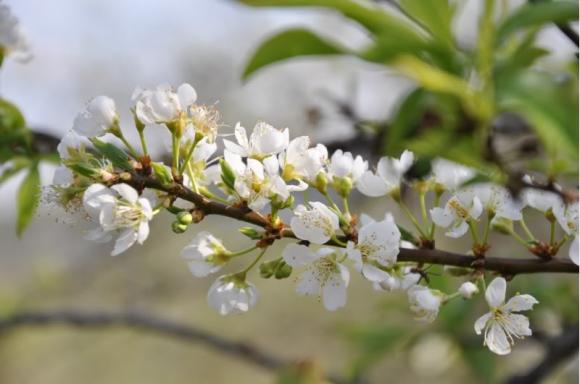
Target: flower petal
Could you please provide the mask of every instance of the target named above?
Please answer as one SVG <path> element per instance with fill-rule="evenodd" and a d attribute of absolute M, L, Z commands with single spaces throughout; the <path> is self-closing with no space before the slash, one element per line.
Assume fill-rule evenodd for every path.
<path fill-rule="evenodd" d="M 491 313 L 487 313 L 477 319 L 474 325 L 474 329 L 477 335 L 480 335 L 482 331 L 485 327 L 492 315 Z"/>
<path fill-rule="evenodd" d="M 136 202 L 139 196 L 136 190 L 132 187 L 127 184 L 123 183 L 119 184 L 117 184 L 111 187 L 111 189 L 115 190 L 121 197 L 127 201 L 132 204 Z"/>
<path fill-rule="evenodd" d="M 317 254 L 311 251 L 309 247 L 299 244 L 288 244 L 284 250 L 282 256 L 285 262 L 292 267 L 302 267 L 312 263 L 312 262 L 318 258 Z"/>
<path fill-rule="evenodd" d="M 493 352 L 499 355 L 505 355 L 511 353 L 511 347 L 504 329 L 497 322 L 493 322 L 489 330 L 485 336 L 485 345 Z"/>
<path fill-rule="evenodd" d="M 506 284 L 507 286 L 506 280 L 502 277 L 497 277 L 489 284 L 486 290 L 485 296 L 488 303 L 490 307 L 494 308 L 498 308 L 505 302 L 506 290 Z"/>
<path fill-rule="evenodd" d="M 515 312 L 531 310 L 534 304 L 538 304 L 538 301 L 532 296 L 528 294 L 522 295 L 517 295 L 513 297 L 505 304 L 504 309 L 511 312 Z"/>

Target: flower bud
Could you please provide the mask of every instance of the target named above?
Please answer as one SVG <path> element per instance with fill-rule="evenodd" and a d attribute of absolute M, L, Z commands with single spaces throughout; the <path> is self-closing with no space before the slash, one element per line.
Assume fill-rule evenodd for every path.
<path fill-rule="evenodd" d="M 179 222 L 180 221 L 176 221 L 172 223 L 172 229 L 174 233 L 179 234 L 183 233 L 187 230 L 188 226 Z"/>
<path fill-rule="evenodd" d="M 460 287 L 458 290 L 459 293 L 463 298 L 468 299 L 472 298 L 473 296 L 479 292 L 478 288 L 474 283 L 470 282 L 464 282 Z"/>
<path fill-rule="evenodd" d="M 491 223 L 491 229 L 502 234 L 507 235 L 511 234 L 513 231 L 513 221 L 510 220 L 502 217 L 496 217 Z"/>
<path fill-rule="evenodd" d="M 292 272 L 292 267 L 284 262 L 282 259 L 276 266 L 275 271 L 275 278 L 278 279 L 282 279 L 286 278 L 290 276 Z"/>
<path fill-rule="evenodd" d="M 326 193 L 327 189 L 327 183 L 328 183 L 326 175 L 324 172 L 319 172 L 316 177 L 313 184 L 316 189 L 321 193 Z"/>
<path fill-rule="evenodd" d="M 333 180 L 333 186 L 334 188 L 341 197 L 347 197 L 350 193 L 352 189 L 353 186 L 352 181 L 350 177 L 334 177 Z"/>
<path fill-rule="evenodd" d="M 243 227 L 239 229 L 239 232 L 253 240 L 258 240 L 262 238 L 262 234 L 255 229 L 251 227 Z"/>
<path fill-rule="evenodd" d="M 176 215 L 177 221 L 181 224 L 187 225 L 191 224 L 193 220 L 193 216 L 187 211 L 181 211 Z"/>
<path fill-rule="evenodd" d="M 224 159 L 220 159 L 219 164 L 220 164 L 221 174 L 221 178 L 225 185 L 232 190 L 234 190 L 235 178 L 235 174 L 231 167 L 230 166 Z"/>
<path fill-rule="evenodd" d="M 262 263 L 259 267 L 260 275 L 260 276 L 267 279 L 273 276 L 275 272 L 276 265 L 278 264 L 279 260 L 274 260 L 272 261 Z"/>

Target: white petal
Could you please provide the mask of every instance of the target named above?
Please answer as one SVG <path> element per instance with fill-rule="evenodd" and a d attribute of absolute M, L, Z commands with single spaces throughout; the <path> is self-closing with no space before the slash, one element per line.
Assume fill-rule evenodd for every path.
<path fill-rule="evenodd" d="M 431 217 L 434 223 L 439 226 L 445 228 L 450 226 L 454 219 L 453 215 L 448 211 L 444 210 L 444 209 L 439 207 L 435 207 L 430 210 Z"/>
<path fill-rule="evenodd" d="M 486 290 L 485 296 L 486 300 L 490 307 L 494 308 L 498 308 L 505 302 L 506 290 L 506 280 L 502 277 L 497 277 L 489 284 Z"/>
<path fill-rule="evenodd" d="M 467 232 L 469 227 L 467 223 L 464 221 L 460 221 L 458 224 L 453 226 L 450 230 L 446 232 L 446 236 L 453 238 L 458 238 L 462 236 Z"/>
<path fill-rule="evenodd" d="M 522 295 L 517 295 L 508 300 L 508 301 L 503 308 L 508 311 L 515 312 L 531 310 L 534 304 L 538 304 L 538 302 L 533 296 L 526 294 Z"/>
<path fill-rule="evenodd" d="M 139 196 L 136 190 L 132 187 L 127 184 L 123 183 L 119 184 L 117 184 L 111 187 L 111 189 L 112 189 L 119 193 L 120 196 L 124 199 L 130 203 L 135 203 L 137 200 Z"/>
<path fill-rule="evenodd" d="M 370 171 L 366 171 L 359 179 L 357 183 L 357 189 L 363 194 L 367 196 L 374 197 L 379 197 L 385 195 L 389 191 L 385 182 L 381 177 L 374 174 Z"/>
<path fill-rule="evenodd" d="M 322 290 L 322 298 L 324 307 L 329 311 L 333 311 L 337 309 L 346 305 L 347 295 L 346 282 L 341 274 L 333 274 L 333 276 L 327 281 Z"/>
<path fill-rule="evenodd" d="M 297 285 L 296 290 L 298 294 L 303 295 L 319 295 L 321 287 L 319 279 L 316 270 L 312 269 L 308 269 L 299 276 Z"/>
<path fill-rule="evenodd" d="M 143 220 L 139 225 L 138 231 L 137 234 L 137 240 L 139 244 L 143 244 L 146 239 L 148 238 L 149 232 L 149 224 L 147 220 Z"/>
<path fill-rule="evenodd" d="M 300 267 L 305 266 L 311 263 L 319 257 L 313 252 L 307 246 L 299 244 L 288 244 L 284 250 L 282 256 L 285 262 L 292 267 Z"/>
<path fill-rule="evenodd" d="M 507 314 L 506 318 L 509 328 L 508 328 L 510 332 L 517 337 L 523 337 L 532 335 L 532 331 L 529 326 L 529 320 L 526 316 L 519 314 Z"/>
<path fill-rule="evenodd" d="M 185 83 L 178 86 L 177 93 L 181 107 L 184 108 L 194 103 L 197 98 L 197 94 L 194 88 L 189 84 Z"/>
<path fill-rule="evenodd" d="M 123 231 L 117 239 L 113 250 L 111 254 L 113 256 L 119 255 L 124 252 L 128 249 L 134 244 L 137 239 L 137 232 L 130 228 Z"/>
<path fill-rule="evenodd" d="M 577 265 L 579 264 L 579 245 L 578 236 L 577 234 L 572 242 L 571 241 L 569 252 L 569 256 L 572 261 Z"/>
<path fill-rule="evenodd" d="M 474 325 L 474 329 L 477 335 L 480 335 L 482 331 L 485 327 L 489 319 L 490 319 L 492 315 L 491 313 L 487 313 L 477 319 Z"/>
<path fill-rule="evenodd" d="M 485 343 L 491 351 L 499 355 L 505 355 L 511 353 L 511 347 L 506 334 L 503 328 L 497 323 L 493 322 L 485 337 Z"/>
<path fill-rule="evenodd" d="M 377 282 L 379 283 L 390 278 L 390 275 L 386 272 L 377 267 L 367 263 L 364 263 L 362 269 L 362 273 L 364 277 L 368 280 L 372 282 Z"/>

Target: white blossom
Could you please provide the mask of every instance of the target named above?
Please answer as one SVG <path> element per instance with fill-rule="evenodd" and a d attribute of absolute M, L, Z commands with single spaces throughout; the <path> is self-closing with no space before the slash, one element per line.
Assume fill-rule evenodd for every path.
<path fill-rule="evenodd" d="M 447 190 L 454 192 L 466 182 L 473 178 L 476 172 L 472 169 L 463 165 L 441 158 L 437 158 L 432 161 L 432 168 L 433 178 L 436 183 L 442 186 Z"/>
<path fill-rule="evenodd" d="M 334 152 L 330 159 L 328 166 L 328 175 L 329 181 L 333 181 L 336 178 L 349 178 L 355 184 L 368 168 L 368 163 L 359 155 L 355 157 L 349 152 L 344 152 L 339 149 Z"/>
<path fill-rule="evenodd" d="M 148 197 L 140 197 L 135 189 L 126 184 L 118 184 L 109 188 L 100 184 L 92 184 L 85 192 L 83 196 L 83 204 L 87 213 L 99 223 L 100 227 L 89 232 L 86 237 L 91 240 L 103 242 L 111 239 L 113 233 L 118 233 L 114 248 L 111 255 L 115 256 L 127 250 L 136 242 L 142 245 L 149 235 L 149 221 L 153 218 L 152 199 Z"/>
<path fill-rule="evenodd" d="M 392 267 L 396 262 L 399 251 L 400 237 L 400 232 L 391 215 L 387 215 L 383 221 L 372 221 L 366 224 L 359 230 L 357 243 L 350 241 L 347 244 L 347 253 L 350 259 L 354 261 L 355 268 L 361 272 L 365 278 L 373 282 L 379 283 L 392 277 L 381 267 Z"/>
<path fill-rule="evenodd" d="M 238 275 L 226 275 L 220 277 L 213 283 L 208 292 L 207 299 L 210 306 L 216 310 L 222 315 L 236 314 L 245 313 L 258 302 L 258 293 L 254 285 Z"/>
<path fill-rule="evenodd" d="M 189 109 L 189 118 L 196 132 L 204 136 L 209 143 L 215 143 L 219 127 L 219 114 L 215 108 L 210 107 L 203 105 L 199 105 L 193 104 Z"/>
<path fill-rule="evenodd" d="M 229 140 L 224 140 L 225 148 L 232 153 L 244 157 L 254 158 L 259 160 L 271 155 L 276 155 L 286 149 L 289 143 L 289 133 L 288 128 L 281 131 L 264 122 L 260 122 L 255 125 L 249 138 L 244 127 L 237 123 L 235 127 L 234 132 L 237 144 Z"/>
<path fill-rule="evenodd" d="M 474 327 L 475 331 L 479 336 L 484 329 L 484 344 L 493 352 L 500 355 L 504 355 L 511 352 L 511 347 L 514 343 L 514 338 L 523 338 L 532 334 L 529 324 L 528 318 L 524 315 L 513 313 L 532 309 L 533 305 L 539 303 L 536 299 L 530 295 L 517 295 L 511 298 L 507 303 L 505 302 L 506 290 L 506 280 L 501 277 L 497 277 L 488 285 L 485 295 L 486 300 L 490 308 L 490 312 L 482 316 L 476 321 Z"/>
<path fill-rule="evenodd" d="M 578 236 L 575 236 L 570 245 L 569 252 L 569 257 L 577 266 L 579 263 L 579 243 Z"/>
<path fill-rule="evenodd" d="M 545 213 L 549 210 L 561 204 L 561 198 L 556 193 L 549 191 L 545 191 L 534 188 L 528 188 L 523 191 L 523 200 L 527 206 L 531 207 L 543 213 Z"/>
<path fill-rule="evenodd" d="M 9 7 L 4 4 L 0 4 L 0 52 L 2 57 L 13 56 L 17 61 L 24 62 L 30 60 L 32 56 L 29 47 L 18 20 L 12 13 Z"/>
<path fill-rule="evenodd" d="M 62 160 L 66 160 L 70 158 L 72 154 L 80 149 L 83 142 L 81 137 L 74 131 L 70 130 L 63 137 L 59 143 L 57 147 L 57 151 L 59 155 Z"/>
<path fill-rule="evenodd" d="M 445 228 L 452 228 L 445 233 L 448 237 L 457 238 L 462 236 L 468 231 L 468 221 L 477 219 L 482 214 L 483 208 L 482 204 L 479 198 L 470 193 L 460 193 L 451 197 L 447 202 L 444 208 L 436 207 L 430 210 L 431 217 L 434 223 L 438 226 Z"/>
<path fill-rule="evenodd" d="M 459 294 L 464 298 L 467 299 L 473 298 L 472 297 L 479 292 L 478 286 L 473 283 L 468 281 L 463 283 L 458 290 Z"/>
<path fill-rule="evenodd" d="M 553 207 L 553 213 L 558 222 L 566 233 L 567 234 L 573 236 L 577 236 L 579 228 L 578 224 L 579 220 L 579 206 L 578 202 L 566 205 L 561 202 Z"/>
<path fill-rule="evenodd" d="M 337 215 L 325 205 L 320 202 L 309 202 L 310 208 L 300 204 L 294 211 L 295 216 L 291 219 L 290 226 L 297 238 L 317 244 L 323 244 L 331 239 L 339 228 L 339 220 Z"/>
<path fill-rule="evenodd" d="M 433 322 L 437 317 L 443 298 L 441 292 L 433 290 L 427 287 L 419 285 L 415 285 L 408 290 L 407 293 L 411 311 L 415 314 L 415 319 L 427 323 Z"/>
<path fill-rule="evenodd" d="M 465 194 L 471 193 L 479 199 L 486 211 L 492 212 L 495 218 L 503 218 L 515 221 L 521 220 L 522 216 L 521 211 L 524 203 L 513 199 L 508 190 L 498 185 L 488 183 L 483 184 L 478 184 L 466 189 Z"/>
<path fill-rule="evenodd" d="M 118 126 L 118 119 L 119 119 L 114 100 L 106 96 L 97 96 L 88 102 L 84 111 L 78 114 L 74 121 L 73 130 L 81 136 L 90 137 L 97 137 L 106 134 L 109 130 Z"/>
<path fill-rule="evenodd" d="M 282 177 L 288 181 L 294 179 L 304 180 L 309 182 L 313 182 L 317 175 L 323 168 L 327 161 L 328 155 L 327 149 L 324 145 L 320 144 L 313 148 L 309 148 L 310 140 L 307 136 L 300 136 L 290 141 L 286 150 L 280 153 L 278 157 L 282 172 Z"/>
<path fill-rule="evenodd" d="M 181 252 L 181 257 L 187 262 L 190 272 L 196 277 L 204 277 L 221 269 L 229 259 L 228 252 L 223 245 L 221 240 L 216 238 L 210 233 L 206 231 L 201 231 L 193 239 Z"/>
<path fill-rule="evenodd" d="M 412 152 L 405 150 L 401 155 L 399 159 L 388 157 L 382 157 L 377 164 L 376 174 L 369 170 L 364 173 L 360 179 L 357 185 L 358 190 L 365 195 L 373 197 L 377 197 L 392 193 L 399 190 L 403 177 L 413 164 L 414 156 Z"/>
<path fill-rule="evenodd" d="M 165 84 L 159 86 L 153 90 L 137 88 L 132 95 L 135 102 L 135 112 L 138 119 L 144 124 L 165 124 L 174 122 L 182 118 L 187 117 L 188 110 L 197 99 L 197 95 L 195 90 L 190 84 L 184 83 L 175 90 L 170 86 Z"/>
<path fill-rule="evenodd" d="M 418 284 L 421 278 L 421 274 L 414 272 L 414 267 L 407 266 L 407 267 L 395 269 L 387 273 L 388 277 L 386 279 L 379 282 L 375 282 L 374 285 L 375 289 L 380 289 L 389 292 L 400 290 L 406 291 L 414 286 Z"/>
<path fill-rule="evenodd" d="M 285 249 L 283 253 L 283 258 L 285 262 L 293 268 L 306 267 L 306 270 L 302 273 L 298 279 L 297 292 L 302 295 L 312 295 L 321 297 L 324 306 L 327 310 L 332 311 L 345 306 L 347 297 L 347 287 L 349 283 L 349 272 L 347 268 L 341 264 L 341 260 L 345 258 L 343 250 L 324 247 L 315 252 L 311 251 L 307 246 L 296 244 L 289 244 Z"/>

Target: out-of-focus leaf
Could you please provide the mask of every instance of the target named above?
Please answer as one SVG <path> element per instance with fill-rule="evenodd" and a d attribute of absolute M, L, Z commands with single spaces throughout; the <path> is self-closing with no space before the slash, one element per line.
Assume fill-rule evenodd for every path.
<path fill-rule="evenodd" d="M 497 31 L 497 42 L 501 43 L 504 40 L 511 34 L 523 28 L 538 26 L 551 22 L 558 23 L 565 23 L 578 19 L 578 3 L 571 1 L 552 1 L 548 2 L 540 2 L 532 3 L 528 2 L 523 5 L 511 15 L 500 25 Z"/>
<path fill-rule="evenodd" d="M 30 165 L 30 160 L 25 157 L 17 157 L 10 160 L 10 165 L 0 173 L 0 185 L 18 173 L 22 170 Z"/>
<path fill-rule="evenodd" d="M 326 382 L 323 377 L 322 372 L 318 364 L 310 361 L 305 361 L 298 363 L 284 369 L 280 373 L 277 382 L 279 384 L 322 384 Z"/>
<path fill-rule="evenodd" d="M 497 80 L 497 97 L 500 110 L 519 113 L 530 122 L 531 126 L 543 142 L 550 154 L 557 154 L 559 158 L 563 157 L 577 164 L 578 146 L 578 97 L 576 80 L 572 78 L 566 79 L 557 79 L 547 74 L 528 71 L 517 75 L 503 76 Z"/>
<path fill-rule="evenodd" d="M 40 196 L 40 180 L 37 161 L 30 166 L 30 167 L 27 175 L 20 186 L 17 197 L 17 224 L 16 228 L 18 236 L 22 234 L 32 219 L 36 211 Z"/>
<path fill-rule="evenodd" d="M 347 333 L 351 341 L 360 348 L 361 353 L 355 360 L 353 364 L 353 369 L 355 374 L 363 371 L 386 353 L 394 348 L 409 335 L 407 329 L 400 327 L 386 327 L 378 328 L 365 327 L 352 329 Z"/>
<path fill-rule="evenodd" d="M 422 0 L 401 0 L 400 5 L 408 14 L 425 26 L 436 39 L 450 45 L 454 45 L 454 38 L 451 29 L 452 22 L 456 7 L 447 0 L 432 0 L 428 1 Z"/>
<path fill-rule="evenodd" d="M 14 156 L 24 154 L 27 152 L 31 137 L 30 131 L 26 127 L 25 119 L 17 107 L 8 101 L 0 98 L 0 162 L 6 162 Z"/>
<path fill-rule="evenodd" d="M 399 225 L 397 225 L 398 228 L 401 234 L 401 240 L 410 242 L 411 243 L 415 245 L 418 245 L 418 241 L 415 237 L 412 232 L 403 227 Z"/>
<path fill-rule="evenodd" d="M 95 138 L 94 137 L 91 141 L 97 151 L 103 156 L 107 159 L 117 168 L 124 170 L 129 170 L 132 168 L 129 162 L 129 156 L 123 151 L 114 145 L 110 143 L 105 142 Z"/>
<path fill-rule="evenodd" d="M 325 7 L 340 12 L 345 16 L 359 23 L 373 33 L 389 32 L 395 35 L 412 35 L 419 36 L 418 32 L 407 23 L 400 18 L 387 12 L 384 8 L 370 2 L 364 4 L 359 1 L 353 0 L 239 0 L 241 3 L 253 6 L 269 6 L 292 7 Z"/>
<path fill-rule="evenodd" d="M 344 49 L 339 47 L 333 43 L 327 41 L 307 30 L 303 29 L 291 29 L 278 34 L 263 42 L 252 56 L 243 72 L 243 78 L 246 78 L 257 70 L 274 63 L 295 57 L 313 55 L 339 55 L 347 53 Z"/>
<path fill-rule="evenodd" d="M 496 356 L 479 344 L 472 346 L 464 346 L 462 355 L 468 365 L 474 373 L 477 376 L 487 383 L 491 383 L 495 382 L 496 362 Z"/>
<path fill-rule="evenodd" d="M 152 162 L 151 165 L 152 168 L 156 178 L 164 184 L 169 184 L 173 182 L 173 177 L 170 170 L 162 163 L 158 162 Z"/>

